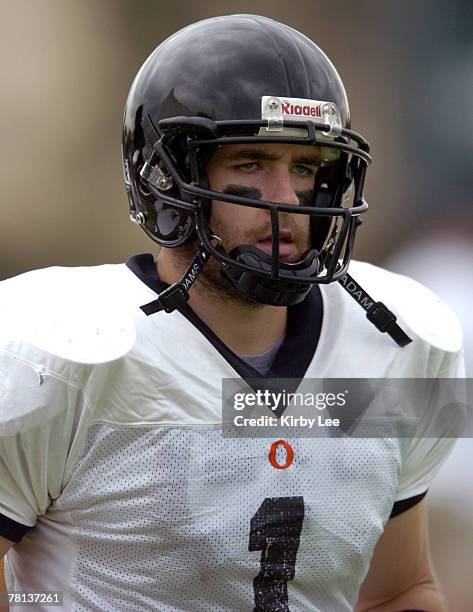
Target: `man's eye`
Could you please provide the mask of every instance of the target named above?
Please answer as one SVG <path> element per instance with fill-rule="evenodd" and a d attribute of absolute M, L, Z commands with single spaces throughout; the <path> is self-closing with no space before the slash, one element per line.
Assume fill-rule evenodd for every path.
<path fill-rule="evenodd" d="M 255 162 L 245 162 L 247 163 L 239 164 L 238 167 L 239 169 L 246 170 L 253 170 L 257 168 L 257 163 Z"/>
<path fill-rule="evenodd" d="M 298 164 L 294 166 L 293 167 L 293 172 L 301 176 L 313 176 L 315 173 L 315 168 L 310 167 L 299 164 Z"/>

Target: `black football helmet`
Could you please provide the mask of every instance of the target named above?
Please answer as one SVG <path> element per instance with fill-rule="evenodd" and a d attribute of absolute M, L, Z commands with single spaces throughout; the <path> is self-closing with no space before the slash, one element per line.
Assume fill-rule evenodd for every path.
<path fill-rule="evenodd" d="M 268 18 L 254 15 L 231 15 L 204 20 L 180 30 L 157 47 L 138 72 L 130 91 L 124 116 L 123 147 L 124 173 L 132 220 L 140 225 L 147 235 L 162 246 L 176 247 L 197 239 L 204 252 L 221 262 L 221 272 L 242 294 L 257 302 L 276 305 L 289 305 L 302 301 L 314 283 L 329 283 L 346 275 L 360 216 L 367 208 L 363 193 L 366 168 L 370 162 L 369 146 L 365 139 L 351 130 L 348 102 L 342 82 L 335 68 L 320 48 L 298 31 Z M 310 202 L 297 206 L 212 191 L 204 169 L 218 146 L 225 144 L 278 142 L 321 147 L 323 162 L 317 172 Z M 272 227 L 272 256 L 251 245 L 240 245 L 227 253 L 209 224 L 211 200 L 269 210 Z M 279 259 L 279 212 L 310 216 L 311 246 L 298 262 L 287 263 Z"/>

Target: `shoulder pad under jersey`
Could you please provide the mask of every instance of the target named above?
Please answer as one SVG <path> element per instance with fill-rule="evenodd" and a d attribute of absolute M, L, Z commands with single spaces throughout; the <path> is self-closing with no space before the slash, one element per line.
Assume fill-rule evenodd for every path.
<path fill-rule="evenodd" d="M 133 296 L 139 301 L 139 284 L 124 264 L 87 267 L 53 267 L 32 271 L 7 280 L 0 283 L 0 348 L 11 346 L 31 346 L 72 362 L 87 363 L 102 363 L 118 359 L 129 351 L 135 342 L 135 329 L 134 318 L 138 308 L 133 306 Z"/>
<path fill-rule="evenodd" d="M 463 336 L 460 324 L 455 314 L 436 294 L 421 284 L 405 276 L 393 273 L 376 266 L 364 262 L 352 261 L 349 270 L 350 275 L 366 290 L 375 301 L 381 301 L 397 315 L 398 322 L 408 335 L 415 335 L 434 347 L 444 351 L 454 353 L 460 351 L 463 343 Z"/>

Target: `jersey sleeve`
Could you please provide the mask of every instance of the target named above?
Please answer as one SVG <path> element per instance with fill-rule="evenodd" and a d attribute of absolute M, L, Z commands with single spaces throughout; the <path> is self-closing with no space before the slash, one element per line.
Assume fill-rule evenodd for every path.
<path fill-rule="evenodd" d="M 461 426 L 456 427 L 455 419 L 462 420 L 462 415 L 457 412 L 452 412 L 451 419 L 445 419 L 445 435 L 442 435 L 441 427 L 436 425 L 434 433 L 429 433 L 428 426 L 421 429 L 417 436 L 408 441 L 406 452 L 403 459 L 400 477 L 396 497 L 396 502 L 412 498 L 422 498 L 427 490 L 430 483 L 455 446 L 457 439 L 451 432 L 456 430 L 460 434 Z M 438 374 L 437 378 L 447 378 L 462 379 L 465 375 L 463 354 L 448 356 Z"/>
<path fill-rule="evenodd" d="M 0 535 L 18 543 L 30 527 L 34 526 L 39 516 L 45 513 L 52 500 L 59 496 L 62 489 L 66 465 L 79 405 L 78 390 L 65 381 L 18 356 L 0 350 Z"/>

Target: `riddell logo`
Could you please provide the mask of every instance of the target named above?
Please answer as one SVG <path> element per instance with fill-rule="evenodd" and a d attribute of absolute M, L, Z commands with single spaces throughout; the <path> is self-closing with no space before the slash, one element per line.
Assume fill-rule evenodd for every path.
<path fill-rule="evenodd" d="M 311 105 L 294 104 L 289 101 L 282 100 L 282 111 L 284 115 L 299 116 L 321 117 L 321 109 L 320 105 L 313 106 Z"/>

